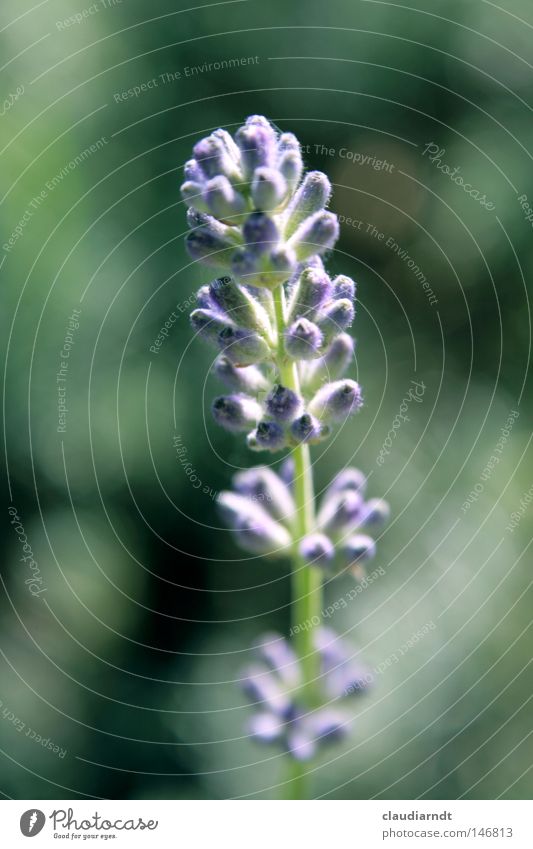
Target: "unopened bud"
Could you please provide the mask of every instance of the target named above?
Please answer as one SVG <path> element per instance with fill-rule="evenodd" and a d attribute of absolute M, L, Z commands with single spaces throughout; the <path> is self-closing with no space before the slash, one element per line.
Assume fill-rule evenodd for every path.
<path fill-rule="evenodd" d="M 277 422 L 269 421 L 263 421 L 258 424 L 256 429 L 249 434 L 248 439 L 248 446 L 253 450 L 262 450 L 277 451 L 284 447 L 286 443 L 285 433 L 283 429 Z"/>
<path fill-rule="evenodd" d="M 303 539 L 299 546 L 299 554 L 305 564 L 318 567 L 327 568 L 331 563 L 334 557 L 335 551 L 334 546 L 330 539 L 324 534 L 320 533 L 313 533 Z"/>
<path fill-rule="evenodd" d="M 223 238 L 218 236 L 202 228 L 190 232 L 186 238 L 186 247 L 191 257 L 195 260 L 214 266 L 230 267 L 232 246 L 228 241 Z"/>
<path fill-rule="evenodd" d="M 376 548 L 375 541 L 369 536 L 358 534 L 343 542 L 341 550 L 342 555 L 349 566 L 357 566 L 373 558 L 376 553 Z"/>
<path fill-rule="evenodd" d="M 210 296 L 213 302 L 222 310 L 227 313 L 234 322 L 240 325 L 257 331 L 261 334 L 267 335 L 270 330 L 270 322 L 264 309 L 250 293 L 246 288 L 240 286 L 230 277 L 216 279 L 210 286 Z"/>
<path fill-rule="evenodd" d="M 323 210 L 329 200 L 331 192 L 331 184 L 326 175 L 318 171 L 307 173 L 301 185 L 296 192 L 288 210 L 285 234 L 287 238 L 294 234 L 303 221 L 318 212 Z"/>
<path fill-rule="evenodd" d="M 304 413 L 293 421 L 290 427 L 290 434 L 292 443 L 296 445 L 303 443 L 314 443 L 321 440 L 321 437 L 326 435 L 323 431 L 323 426 L 313 416 L 308 413 Z"/>
<path fill-rule="evenodd" d="M 294 360 L 310 360 L 318 357 L 323 339 L 322 333 L 314 323 L 305 318 L 298 318 L 286 331 L 284 340 L 286 353 Z"/>
<path fill-rule="evenodd" d="M 252 365 L 261 362 L 270 356 L 270 350 L 267 344 L 263 338 L 257 334 L 240 328 L 226 327 L 220 332 L 218 337 L 220 346 L 225 354 L 234 364 L 242 366 Z"/>
<path fill-rule="evenodd" d="M 245 125 L 237 130 L 235 138 L 241 153 L 241 159 L 245 179 L 251 182 L 256 168 L 261 167 L 275 167 L 277 150 L 275 130 L 264 119 L 256 120 L 257 116 L 252 116 Z"/>
<path fill-rule="evenodd" d="M 308 267 L 302 271 L 291 292 L 288 314 L 289 323 L 302 316 L 314 320 L 315 312 L 331 297 L 332 287 L 330 279 L 326 272 L 318 268 Z"/>
<path fill-rule="evenodd" d="M 321 421 L 330 422 L 342 422 L 346 417 L 355 412 L 362 406 L 362 396 L 359 384 L 352 380 L 341 380 L 326 385 L 317 391 L 309 405 L 309 411 Z"/>
<path fill-rule="evenodd" d="M 339 228 L 337 217 L 331 212 L 319 212 L 305 220 L 291 237 L 288 244 L 295 250 L 298 261 L 302 262 L 314 254 L 321 253 L 333 247 L 338 238 Z"/>
<path fill-rule="evenodd" d="M 326 343 L 330 342 L 333 338 L 350 326 L 354 318 L 354 310 L 353 303 L 347 298 L 333 301 L 326 305 L 321 311 L 317 320 L 317 324 L 323 334 Z"/>
<path fill-rule="evenodd" d="M 214 344 L 219 344 L 219 339 L 220 333 L 231 327 L 231 323 L 226 317 L 222 316 L 216 311 L 209 309 L 200 308 L 193 311 L 190 317 L 191 323 L 194 329 L 206 340 Z"/>
<path fill-rule="evenodd" d="M 275 169 L 262 167 L 255 170 L 254 177 L 252 182 L 251 193 L 253 203 L 256 210 L 269 211 L 276 209 L 280 204 L 284 198 L 287 192 L 287 184 L 283 176 Z"/>
<path fill-rule="evenodd" d="M 333 293 L 335 298 L 338 299 L 346 298 L 353 302 L 355 295 L 355 284 L 352 279 L 344 275 L 340 275 L 333 279 Z"/>
<path fill-rule="evenodd" d="M 215 399 L 212 406 L 213 415 L 217 423 L 225 429 L 231 432 L 237 433 L 247 431 L 254 427 L 261 416 L 262 412 L 260 405 L 252 398 L 242 395 L 232 395 L 228 396 L 221 396 Z"/>
<path fill-rule="evenodd" d="M 295 509 L 294 500 L 286 483 L 271 469 L 266 466 L 258 466 L 253 468 L 245 470 L 234 475 L 233 482 L 235 489 L 240 493 L 253 499 L 262 505 L 264 509 L 276 518 L 285 523 L 292 521 Z"/>
<path fill-rule="evenodd" d="M 324 355 L 308 365 L 305 375 L 305 385 L 310 388 L 318 388 L 325 380 L 332 381 L 342 376 L 349 366 L 353 358 L 354 352 L 354 341 L 348 334 L 342 333 L 334 339 Z"/>
<path fill-rule="evenodd" d="M 260 392 L 264 392 L 268 388 L 269 384 L 262 372 L 254 365 L 240 368 L 236 366 L 224 355 L 220 355 L 215 361 L 213 370 L 218 378 L 231 390 L 239 392 L 244 392 L 251 395 L 256 395 Z"/>
<path fill-rule="evenodd" d="M 205 187 L 204 194 L 204 199 L 211 213 L 218 219 L 225 220 L 232 224 L 236 224 L 239 218 L 244 212 L 246 208 L 246 203 L 243 196 L 237 191 L 234 188 L 226 176 L 218 175 L 208 181 Z"/>
<path fill-rule="evenodd" d="M 390 513 L 390 509 L 389 505 L 384 499 L 374 498 L 365 503 L 362 508 L 361 523 L 365 526 L 377 526 L 384 523 L 389 519 Z"/>

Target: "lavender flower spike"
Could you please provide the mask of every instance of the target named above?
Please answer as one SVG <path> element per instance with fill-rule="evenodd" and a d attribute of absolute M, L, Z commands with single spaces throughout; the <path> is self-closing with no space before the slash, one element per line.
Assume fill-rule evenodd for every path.
<path fill-rule="evenodd" d="M 222 519 L 242 551 L 270 559 L 290 558 L 303 579 L 291 626 L 292 642 L 269 632 L 255 642 L 255 661 L 244 671 L 243 686 L 253 703 L 255 713 L 247 725 L 249 736 L 263 744 L 271 744 L 296 762 L 291 789 L 301 791 L 307 763 L 332 742 L 343 740 L 350 731 L 350 718 L 343 707 L 348 695 L 362 693 L 373 678 L 353 650 L 329 629 L 320 626 L 322 598 L 319 580 L 348 572 L 358 581 L 364 576 L 364 565 L 376 555 L 376 544 L 370 533 L 388 518 L 389 506 L 380 498 L 366 499 L 366 477 L 359 469 L 345 468 L 333 476 L 322 497 L 314 498 L 310 447 L 327 439 L 335 427 L 363 405 L 360 385 L 346 376 L 354 355 L 354 341 L 347 331 L 355 317 L 355 282 L 345 275 L 329 276 L 322 259 L 338 240 L 339 224 L 336 215 L 327 210 L 332 186 L 326 174 L 316 171 L 305 174 L 300 143 L 292 133 L 282 133 L 262 115 L 252 115 L 232 133 L 220 128 L 195 144 L 192 157 L 185 165 L 181 194 L 187 209 L 187 250 L 197 264 L 217 267 L 223 276 L 200 288 L 190 322 L 199 335 L 219 349 L 212 369 L 228 392 L 213 399 L 214 420 L 230 433 L 245 434 L 247 447 L 255 451 L 290 453 L 276 471 L 267 464 L 235 473 L 232 490 L 221 492 L 217 500 Z"/>

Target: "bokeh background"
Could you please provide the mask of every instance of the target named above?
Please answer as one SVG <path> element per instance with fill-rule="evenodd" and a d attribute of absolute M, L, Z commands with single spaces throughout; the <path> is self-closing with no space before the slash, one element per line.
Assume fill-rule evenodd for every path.
<path fill-rule="evenodd" d="M 212 352 L 194 342 L 187 316 L 195 289 L 209 278 L 184 253 L 185 214 L 178 190 L 183 163 L 195 141 L 220 125 L 233 131 L 249 114 L 262 113 L 307 144 L 306 165 L 327 171 L 336 189 L 331 206 L 344 223 L 329 268 L 353 276 L 358 284 L 356 373 L 365 390 L 365 410 L 313 456 L 318 489 L 348 462 L 370 474 L 369 492 L 389 499 L 393 518 L 380 537 L 377 563 L 386 573 L 327 622 L 350 640 L 377 675 L 374 689 L 355 704 L 356 730 L 349 744 L 328 750 L 312 769 L 312 795 L 328 798 L 528 798 L 532 790 L 531 551 L 532 489 L 529 283 L 533 268 L 533 232 L 524 203 L 533 204 L 533 11 L 528 0 L 512 0 L 503 7 L 485 0 L 414 0 L 409 4 L 356 0 L 298 3 L 234 0 L 197 5 L 164 1 L 4 0 L 1 13 L 1 299 L 4 435 L 1 539 L 0 678 L 0 792 L 13 798 L 274 798 L 282 793 L 286 765 L 275 750 L 256 748 L 243 732 L 249 709 L 236 683 L 252 640 L 266 629 L 288 632 L 290 599 L 287 567 L 243 558 L 217 519 L 214 498 L 237 469 L 257 462 L 240 441 L 216 428 L 209 418 Z M 413 403 L 382 465 L 376 460 L 413 379 L 426 386 L 421 403 Z M 58 377 L 70 316 L 78 316 L 67 361 L 65 431 L 58 432 Z M 471 197 L 429 158 L 428 144 L 480 194 Z M 177 304 L 179 316 L 156 355 L 149 348 Z M 202 486 L 192 484 L 175 450 L 178 437 Z M 348 578 L 326 586 L 328 605 L 350 591 Z M 26 542 L 39 569 L 38 595 L 30 591 Z M 433 626 L 395 663 L 389 662 L 401 646 L 428 623 Z M 16 534 L 9 508 L 15 509 L 23 530 Z M 435 295 L 430 303 L 421 275 Z"/>

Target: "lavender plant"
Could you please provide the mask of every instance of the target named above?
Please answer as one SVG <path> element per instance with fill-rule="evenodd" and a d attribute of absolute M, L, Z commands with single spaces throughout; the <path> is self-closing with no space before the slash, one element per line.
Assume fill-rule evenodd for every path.
<path fill-rule="evenodd" d="M 334 245 L 340 232 L 336 216 L 326 209 L 332 191 L 327 175 L 317 171 L 304 173 L 300 145 L 293 133 L 279 133 L 263 116 L 251 116 L 233 137 L 221 128 L 194 145 L 194 158 L 185 163 L 181 194 L 188 208 L 187 249 L 194 260 L 219 269 L 224 274 L 199 290 L 191 321 L 195 331 L 218 351 L 213 369 L 228 391 L 213 400 L 212 411 L 216 422 L 231 433 L 245 434 L 249 449 L 258 452 L 290 451 L 291 455 L 276 472 L 264 464 L 234 475 L 232 490 L 219 494 L 218 506 L 238 545 L 247 552 L 271 558 L 292 559 L 292 643 L 275 633 L 263 636 L 256 646 L 258 661 L 243 673 L 244 688 L 257 707 L 248 731 L 256 740 L 281 746 L 295 765 L 289 788 L 292 797 L 304 798 L 306 765 L 322 746 L 349 733 L 349 718 L 341 706 L 347 695 L 364 691 L 368 678 L 363 668 L 352 660 L 353 653 L 332 630 L 320 627 L 323 579 L 348 571 L 360 580 L 366 562 L 376 555 L 371 530 L 388 518 L 388 506 L 382 499 L 365 499 L 366 479 L 361 471 L 347 467 L 334 477 L 316 509 L 309 447 L 323 441 L 363 405 L 360 384 L 344 376 L 353 358 L 354 343 L 347 331 L 354 319 L 355 283 L 343 274 L 331 279 L 321 259 Z"/>

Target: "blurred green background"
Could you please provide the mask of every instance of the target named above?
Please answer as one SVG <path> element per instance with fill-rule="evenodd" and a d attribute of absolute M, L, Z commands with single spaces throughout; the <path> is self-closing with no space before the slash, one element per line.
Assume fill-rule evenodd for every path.
<path fill-rule="evenodd" d="M 306 165 L 327 171 L 335 187 L 331 208 L 342 217 L 341 238 L 328 264 L 358 281 L 357 373 L 365 392 L 365 410 L 313 456 L 318 490 L 347 462 L 371 474 L 369 492 L 389 499 L 393 518 L 379 540 L 378 560 L 386 574 L 328 622 L 354 643 L 371 668 L 383 665 L 422 625 L 436 625 L 407 654 L 376 677 L 374 689 L 354 706 L 357 721 L 351 743 L 327 751 L 313 768 L 312 795 L 330 798 L 529 798 L 532 792 L 531 549 L 532 506 L 520 507 L 533 482 L 531 455 L 530 311 L 527 292 L 533 264 L 533 232 L 519 198 L 533 204 L 533 9 L 527 0 L 511 0 L 504 9 L 482 0 L 402 4 L 340 0 L 299 4 L 248 0 L 179 8 L 166 0 L 4 2 L 2 6 L 1 223 L 2 348 L 5 361 L 0 690 L 1 793 L 13 798 L 272 798 L 280 794 L 286 766 L 276 750 L 256 748 L 243 734 L 249 708 L 236 683 L 252 639 L 267 629 L 288 631 L 290 594 L 286 566 L 243 559 L 217 519 L 213 495 L 229 485 L 232 470 L 258 462 L 239 440 L 214 427 L 208 405 L 218 387 L 208 373 L 213 353 L 192 340 L 187 314 L 193 292 L 210 276 L 190 263 L 184 251 L 185 214 L 179 197 L 180 169 L 195 141 L 220 125 L 233 131 L 249 114 L 262 113 L 306 144 Z M 412 379 L 425 382 L 425 396 L 411 410 L 382 466 L 375 461 Z M 462 190 L 424 151 L 429 144 L 495 207 L 489 210 Z M 7 510 L 14 506 L 38 568 L 43 593 L 31 595 L 28 562 Z M 63 383 L 56 382 L 72 310 L 80 310 Z M 176 304 L 184 309 L 156 356 L 149 349 Z M 203 488 L 193 488 L 175 453 L 178 434 Z M 328 604 L 345 595 L 351 584 L 344 578 L 325 588 Z M 484 472 L 513 410 L 515 416 L 491 473 Z M 58 385 L 66 390 L 65 430 L 58 433 Z M 437 298 L 430 304 L 420 273 Z"/>

